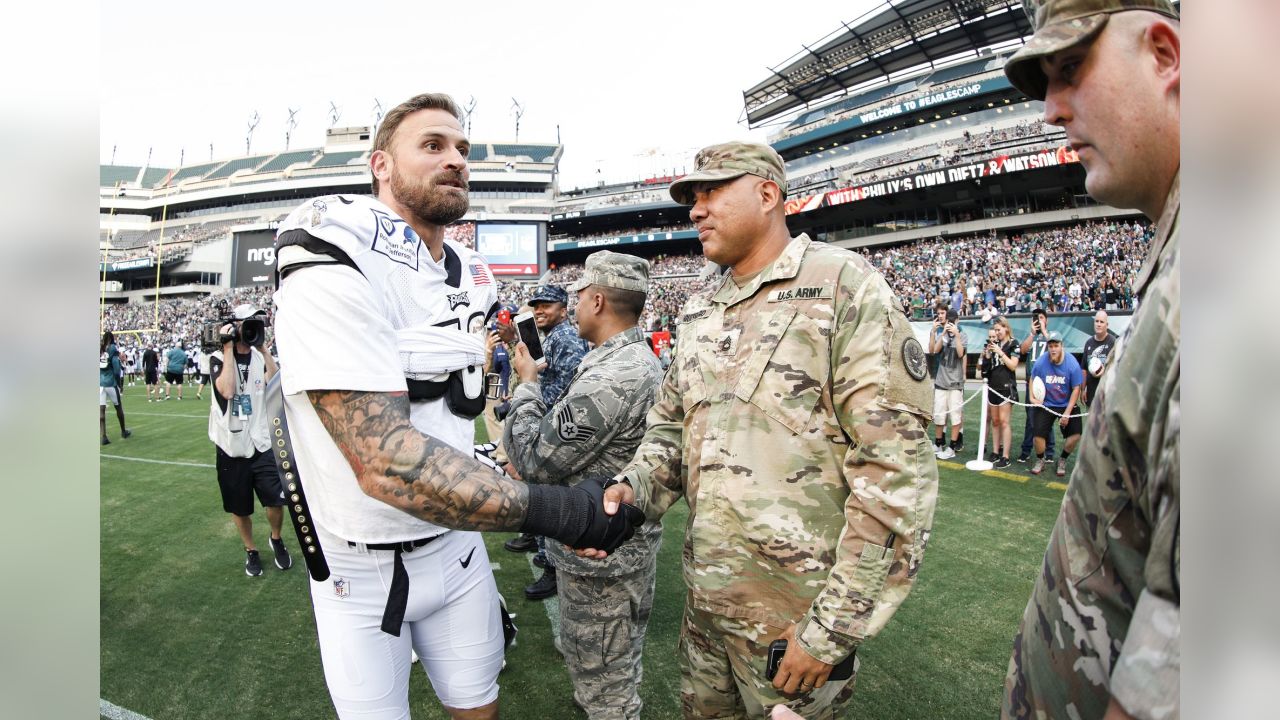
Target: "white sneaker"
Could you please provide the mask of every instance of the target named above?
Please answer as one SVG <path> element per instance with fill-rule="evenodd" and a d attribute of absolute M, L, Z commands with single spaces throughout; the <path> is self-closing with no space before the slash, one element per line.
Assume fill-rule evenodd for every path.
<path fill-rule="evenodd" d="M 945 446 L 943 450 L 936 455 L 937 459 L 944 460 L 950 459 L 955 457 L 956 455 L 955 451 L 949 446 Z"/>

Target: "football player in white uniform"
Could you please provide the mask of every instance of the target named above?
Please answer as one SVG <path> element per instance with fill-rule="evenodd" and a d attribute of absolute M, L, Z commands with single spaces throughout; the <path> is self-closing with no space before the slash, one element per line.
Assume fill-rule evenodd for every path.
<path fill-rule="evenodd" d="M 468 148 L 456 104 L 447 95 L 423 94 L 402 103 L 382 120 L 370 160 L 374 196 L 328 196 L 305 202 L 279 227 L 276 332 L 287 433 L 272 435 L 283 453 L 291 451 L 297 467 L 280 463 L 287 484 L 301 480 L 309 508 L 293 496 L 290 505 L 300 534 L 313 533 L 329 572 L 317 573 L 312 545 L 306 549 L 318 633 L 327 685 L 340 718 L 407 718 L 411 652 L 416 650 L 439 698 L 453 718 L 495 718 L 504 641 L 497 592 L 479 530 L 528 530 L 580 547 L 621 544 L 643 519 L 638 510 L 620 522 L 602 512 L 603 476 L 572 487 L 529 486 L 494 472 L 473 458 L 474 419 L 483 409 L 484 326 L 497 307 L 495 283 L 482 256 L 444 238 L 444 228 L 468 211 Z"/>

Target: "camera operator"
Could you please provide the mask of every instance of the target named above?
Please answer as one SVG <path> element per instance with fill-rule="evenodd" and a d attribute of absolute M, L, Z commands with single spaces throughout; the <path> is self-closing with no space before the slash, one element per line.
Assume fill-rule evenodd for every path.
<path fill-rule="evenodd" d="M 261 576 L 263 568 L 252 532 L 253 493 L 265 509 L 270 529 L 270 542 L 276 565 L 281 570 L 290 569 L 292 561 L 281 537 L 284 497 L 272 455 L 267 419 L 262 412 L 265 385 L 278 369 L 270 353 L 266 352 L 265 312 L 248 303 L 234 307 L 231 321 L 221 326 L 219 338 L 223 348 L 208 352 L 210 375 L 214 378 L 208 429 L 209 437 L 216 447 L 216 469 L 225 512 L 230 513 L 246 550 L 245 573 L 251 577 Z"/>

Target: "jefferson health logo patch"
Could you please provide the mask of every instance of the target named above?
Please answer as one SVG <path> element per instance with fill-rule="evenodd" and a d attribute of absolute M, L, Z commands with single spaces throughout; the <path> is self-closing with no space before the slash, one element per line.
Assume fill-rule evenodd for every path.
<path fill-rule="evenodd" d="M 418 259 L 421 242 L 415 231 L 403 220 L 377 210 L 371 210 L 375 218 L 375 234 L 371 249 L 386 256 L 394 261 L 405 265 L 417 271 L 419 267 Z"/>

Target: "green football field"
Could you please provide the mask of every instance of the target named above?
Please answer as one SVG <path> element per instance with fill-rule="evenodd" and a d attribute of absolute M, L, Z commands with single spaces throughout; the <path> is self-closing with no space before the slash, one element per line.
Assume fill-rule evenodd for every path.
<path fill-rule="evenodd" d="M 287 517 L 284 536 L 297 562 L 289 572 L 278 571 L 264 552 L 264 576 L 249 579 L 243 572 L 244 552 L 228 516 L 223 513 L 213 467 L 214 450 L 206 435 L 209 392 L 198 402 L 189 386 L 182 401 L 147 403 L 142 385 L 125 388 L 125 409 L 134 437 L 121 441 L 114 417 L 108 417 L 111 444 L 101 448 L 100 689 L 105 715 L 120 708 L 154 720 L 250 718 L 334 718 L 324 683 L 305 573 Z M 1064 493 L 1051 472 L 1034 479 L 1017 462 L 1004 473 L 969 473 L 958 461 L 972 458 L 977 448 L 977 401 L 966 406 L 965 456 L 940 464 L 941 484 L 932 537 L 915 590 L 884 632 L 860 648 L 861 667 L 850 718 L 931 719 L 991 718 L 996 715 L 1011 643 Z M 553 645 L 555 602 L 527 602 L 521 589 L 537 577 L 529 555 L 506 552 L 501 545 L 511 534 L 486 535 L 498 582 L 521 631 L 500 678 L 502 717 L 563 720 L 586 717 L 572 704 L 569 678 Z M 679 553 L 688 508 L 682 503 L 666 515 L 655 606 L 647 637 L 643 695 L 645 718 L 679 718 L 678 633 L 684 595 Z M 422 671 L 414 670 L 410 692 L 414 718 L 446 718 Z M 254 516 L 259 549 L 267 548 L 268 529 L 261 509 Z M 1015 451 L 1021 438 L 1022 415 L 1014 408 Z"/>

